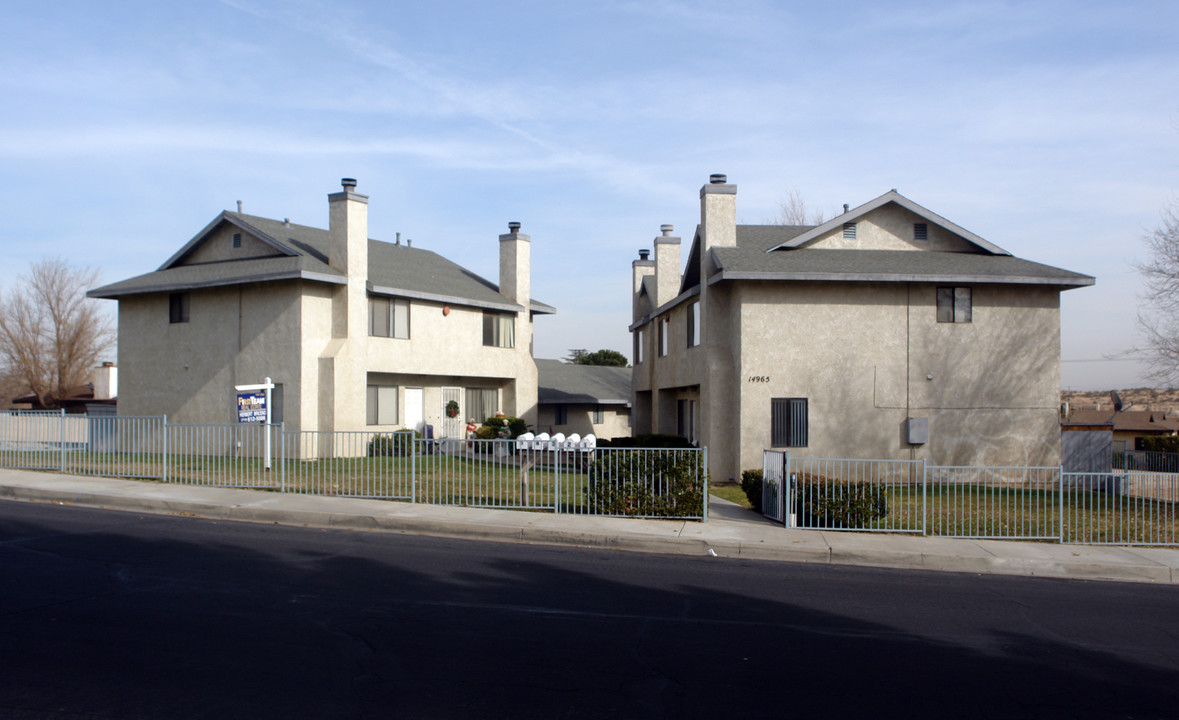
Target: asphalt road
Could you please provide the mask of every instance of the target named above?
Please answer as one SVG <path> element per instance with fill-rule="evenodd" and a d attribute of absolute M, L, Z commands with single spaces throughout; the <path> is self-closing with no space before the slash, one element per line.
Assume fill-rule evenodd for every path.
<path fill-rule="evenodd" d="M 372 532 L 334 531 L 97 511 L 63 506 L 0 502 L 0 718 L 283 718 L 868 717 L 1177 717 L 1179 707 L 1179 587 L 770 563 L 446 540 Z"/>

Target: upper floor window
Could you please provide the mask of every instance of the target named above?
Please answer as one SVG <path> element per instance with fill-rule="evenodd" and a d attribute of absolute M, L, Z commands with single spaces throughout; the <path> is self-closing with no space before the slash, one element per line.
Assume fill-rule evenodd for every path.
<path fill-rule="evenodd" d="M 173 293 L 169 295 L 169 323 L 173 324 L 180 323 L 188 323 L 190 315 L 190 293 Z"/>
<path fill-rule="evenodd" d="M 388 337 L 404 339 L 409 339 L 409 301 L 405 299 L 378 297 L 369 297 L 369 336 Z"/>
<path fill-rule="evenodd" d="M 636 365 L 642 363 L 644 358 L 644 343 L 645 335 L 644 330 L 640 329 L 635 331 L 634 336 L 634 351 L 633 355 L 635 359 L 634 361 Z"/>
<path fill-rule="evenodd" d="M 687 321 L 687 347 L 694 347 L 700 345 L 700 304 L 697 300 L 689 305 L 686 313 Z"/>
<path fill-rule="evenodd" d="M 241 248 L 242 244 L 242 240 L 241 233 L 234 233 L 232 236 L 232 248 Z"/>
<path fill-rule="evenodd" d="M 668 340 L 669 326 L 669 319 L 666 314 L 657 320 L 658 330 L 658 356 L 663 357 L 668 356 L 669 346 Z"/>
<path fill-rule="evenodd" d="M 514 348 L 514 328 L 515 314 L 490 311 L 483 311 L 483 345 L 504 348 Z"/>
<path fill-rule="evenodd" d="M 928 228 L 927 223 L 914 223 L 914 241 L 928 241 Z"/>
<path fill-rule="evenodd" d="M 937 323 L 972 323 L 972 291 L 970 287 L 937 287 Z"/>

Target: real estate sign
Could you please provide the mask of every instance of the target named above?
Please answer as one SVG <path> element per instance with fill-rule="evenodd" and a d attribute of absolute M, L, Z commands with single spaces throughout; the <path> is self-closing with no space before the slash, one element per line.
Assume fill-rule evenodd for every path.
<path fill-rule="evenodd" d="M 267 422 L 266 400 L 267 392 L 241 392 L 237 393 L 238 413 L 238 423 L 258 422 L 263 423 Z"/>

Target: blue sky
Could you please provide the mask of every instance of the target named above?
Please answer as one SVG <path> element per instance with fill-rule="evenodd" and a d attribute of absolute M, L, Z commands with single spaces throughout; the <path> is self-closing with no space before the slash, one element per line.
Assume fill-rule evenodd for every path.
<path fill-rule="evenodd" d="M 828 215 L 893 189 L 1019 256 L 1097 276 L 1097 286 L 1062 294 L 1062 377 L 1065 387 L 1093 389 L 1142 385 L 1140 363 L 1110 358 L 1135 347 L 1138 280 L 1131 263 L 1179 186 L 1179 2 L 692 2 L 498 3 L 227 0 L 223 2 L 8 3 L 0 29 L 0 176 L 4 261 L 0 266 L 0 290 L 35 260 L 52 255 L 100 268 L 108 282 L 153 270 L 219 212 L 242 200 L 246 212 L 321 227 L 327 224 L 327 196 L 349 175 L 370 198 L 370 236 L 391 241 L 397 233 L 493 279 L 497 278 L 498 237 L 514 219 L 532 236 L 533 295 L 560 310 L 536 323 L 536 356 L 561 358 L 569 348 L 613 348 L 629 355 L 630 261 L 670 222 L 688 244 L 698 218 L 698 189 L 716 171 L 738 185 L 739 222 L 765 223 L 792 189 Z"/>

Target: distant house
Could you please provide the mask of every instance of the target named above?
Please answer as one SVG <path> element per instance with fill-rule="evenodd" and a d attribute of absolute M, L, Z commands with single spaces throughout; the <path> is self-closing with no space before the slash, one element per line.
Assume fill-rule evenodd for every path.
<path fill-rule="evenodd" d="M 530 297 L 530 238 L 514 223 L 498 239 L 499 281 L 498 285 L 427 249 L 368 238 L 368 197 L 357 193 L 355 180 L 345 178 L 340 191 L 328 195 L 328 230 L 228 211 L 219 214 L 153 272 L 89 291 L 88 296 L 118 300 L 120 416 L 166 415 L 177 423 L 223 423 L 236 421 L 235 386 L 257 384 L 269 376 L 275 385 L 272 418 L 294 431 L 381 431 L 432 424 L 439 436 L 463 437 L 467 417 L 492 417 L 498 410 L 536 424 L 537 372 L 531 354 L 534 316 L 556 310 Z"/>
<path fill-rule="evenodd" d="M 93 369 L 89 383 L 69 389 L 65 396 L 57 400 L 57 407 L 63 409 L 69 414 L 113 414 L 117 405 L 118 385 L 118 369 L 114 362 L 106 362 Z M 11 399 L 12 408 L 39 410 L 44 409 L 35 393 Z"/>
<path fill-rule="evenodd" d="M 542 432 L 585 435 L 591 433 L 600 438 L 630 437 L 631 368 L 571 364 L 556 360 L 537 359 L 536 363 L 538 371 L 539 416 L 537 430 Z"/>
<path fill-rule="evenodd" d="M 1148 437 L 1158 437 L 1179 435 L 1179 414 L 1165 411 L 1131 410 L 1072 410 L 1062 422 L 1062 426 L 1104 426 L 1112 430 L 1112 439 L 1114 444 L 1131 450 L 1145 450 L 1144 439 Z"/>
<path fill-rule="evenodd" d="M 1060 461 L 1060 292 L 1094 284 L 1093 277 L 1019 258 L 892 190 L 817 226 L 738 225 L 735 185 L 719 174 L 700 190 L 700 218 L 682 273 L 680 240 L 668 225 L 654 241 L 654 260 L 646 249 L 632 265 L 634 433 L 676 433 L 709 448 L 710 475 L 719 482 L 761 465 L 763 449 L 780 448 L 807 457 L 917 459 L 948 465 L 1057 465 Z"/>

